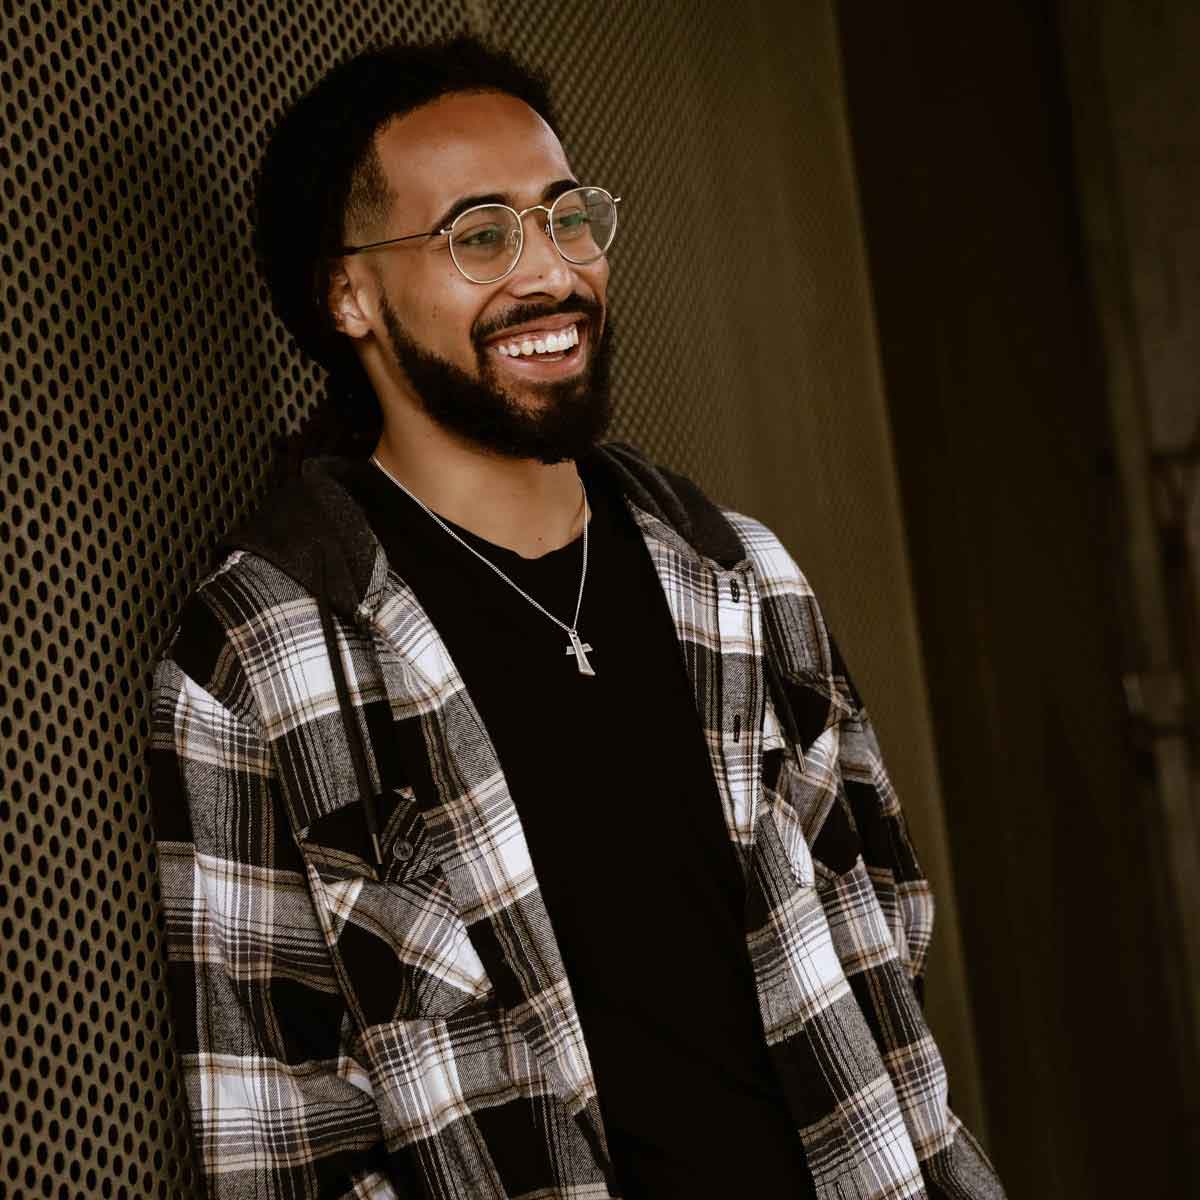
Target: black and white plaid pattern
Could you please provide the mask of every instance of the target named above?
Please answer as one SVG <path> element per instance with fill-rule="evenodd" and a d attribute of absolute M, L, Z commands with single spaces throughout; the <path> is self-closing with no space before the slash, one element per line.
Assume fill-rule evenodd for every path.
<path fill-rule="evenodd" d="M 193 593 L 155 677 L 151 769 L 174 1010 L 200 1170 L 213 1197 L 434 1197 L 440 1200 L 522 1197 L 606 1198 L 614 1189 L 587 1048 L 515 808 L 487 733 L 436 630 L 376 544 L 374 569 L 356 611 L 335 617 L 339 648 L 376 795 L 384 865 L 374 860 L 315 595 L 261 555 L 237 549 Z M 984 1155 L 948 1108 L 946 1074 L 916 997 L 931 933 L 932 904 L 869 724 L 803 575 L 763 525 L 728 512 L 747 558 L 730 567 L 703 556 L 659 515 L 631 505 L 668 599 L 700 713 L 728 828 L 747 876 L 747 936 L 767 1039 L 821 1198 L 1000 1198 L 1004 1193 Z M 788 714 L 778 713 L 765 679 L 768 654 L 781 675 Z"/>

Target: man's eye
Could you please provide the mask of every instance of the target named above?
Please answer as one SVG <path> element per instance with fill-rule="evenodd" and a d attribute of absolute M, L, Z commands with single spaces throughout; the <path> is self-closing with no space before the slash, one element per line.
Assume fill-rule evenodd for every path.
<path fill-rule="evenodd" d="M 456 244 L 465 248 L 476 249 L 485 249 L 502 244 L 505 238 L 505 232 L 503 228 L 497 225 L 486 225 L 473 228 L 455 236 Z"/>
<path fill-rule="evenodd" d="M 556 227 L 560 230 L 568 230 L 575 229 L 588 225 L 590 218 L 585 210 L 563 214 L 556 218 Z"/>

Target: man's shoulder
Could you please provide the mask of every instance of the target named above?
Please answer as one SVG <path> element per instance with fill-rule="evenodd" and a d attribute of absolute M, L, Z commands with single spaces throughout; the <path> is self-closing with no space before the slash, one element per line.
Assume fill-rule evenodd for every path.
<path fill-rule="evenodd" d="M 225 554 L 188 592 L 164 648 L 160 662 L 171 662 L 201 687 L 217 696 L 236 689 L 235 679 L 242 674 L 238 664 L 249 628 L 283 600 L 290 580 L 264 559 L 240 549 Z"/>
<path fill-rule="evenodd" d="M 378 545 L 362 512 L 342 484 L 341 477 L 355 465 L 347 460 L 321 459 L 306 465 L 302 475 L 276 484 L 214 545 L 212 565 L 190 590 L 171 638 L 172 653 L 194 641 L 212 642 L 218 628 L 225 639 L 246 640 L 244 631 L 256 629 L 259 646 L 286 639 L 307 608 L 325 604 L 342 616 L 352 614 L 370 583 Z"/>
<path fill-rule="evenodd" d="M 234 629 L 283 606 L 307 599 L 315 602 L 314 592 L 292 574 L 260 553 L 248 548 L 221 546 L 214 566 L 191 588 L 181 616 L 181 625 L 187 616 L 201 608 L 211 611 L 226 629 Z"/>
<path fill-rule="evenodd" d="M 813 595 L 808 579 L 779 537 L 761 520 L 725 507 L 721 511 L 737 535 L 763 587 L 769 591 L 783 590 L 808 597 Z"/>
<path fill-rule="evenodd" d="M 608 443 L 600 449 L 605 462 L 612 468 L 627 498 L 643 510 L 663 521 L 701 554 L 727 567 L 748 558 L 769 587 L 794 589 L 810 594 L 806 579 L 778 537 L 763 522 L 714 501 L 696 481 L 648 458 L 640 449 L 621 443 Z"/>
<path fill-rule="evenodd" d="M 614 473 L 628 500 L 667 523 L 700 554 L 728 567 L 749 558 L 766 597 L 790 596 L 806 601 L 819 619 L 809 581 L 777 535 L 762 521 L 713 501 L 699 484 L 688 477 L 648 458 L 640 449 L 629 445 L 609 442 L 599 449 L 603 460 Z"/>
<path fill-rule="evenodd" d="M 171 661 L 190 678 L 230 707 L 245 683 L 245 660 L 254 651 L 261 657 L 266 648 L 298 635 L 296 621 L 304 601 L 315 607 L 315 600 L 297 581 L 263 557 L 243 548 L 224 551 L 214 566 L 190 588 L 169 637 L 161 659 Z"/>

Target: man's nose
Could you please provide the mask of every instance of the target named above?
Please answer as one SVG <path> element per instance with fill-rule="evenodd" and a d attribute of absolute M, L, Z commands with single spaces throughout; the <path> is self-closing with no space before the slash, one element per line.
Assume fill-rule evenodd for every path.
<path fill-rule="evenodd" d="M 510 280 L 509 290 L 515 295 L 526 296 L 542 292 L 561 299 L 572 293 L 574 282 L 571 265 L 561 256 L 548 231 L 548 219 L 544 213 L 538 211 L 526 215 L 523 251 Z"/>

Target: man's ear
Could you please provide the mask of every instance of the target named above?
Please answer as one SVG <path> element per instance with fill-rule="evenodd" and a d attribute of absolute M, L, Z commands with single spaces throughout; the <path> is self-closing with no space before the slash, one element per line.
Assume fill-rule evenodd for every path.
<path fill-rule="evenodd" d="M 371 284 L 369 272 L 350 269 L 345 259 L 334 262 L 330 275 L 328 303 L 336 328 L 353 338 L 362 338 L 373 332 L 373 323 L 376 313 L 375 293 Z"/>

